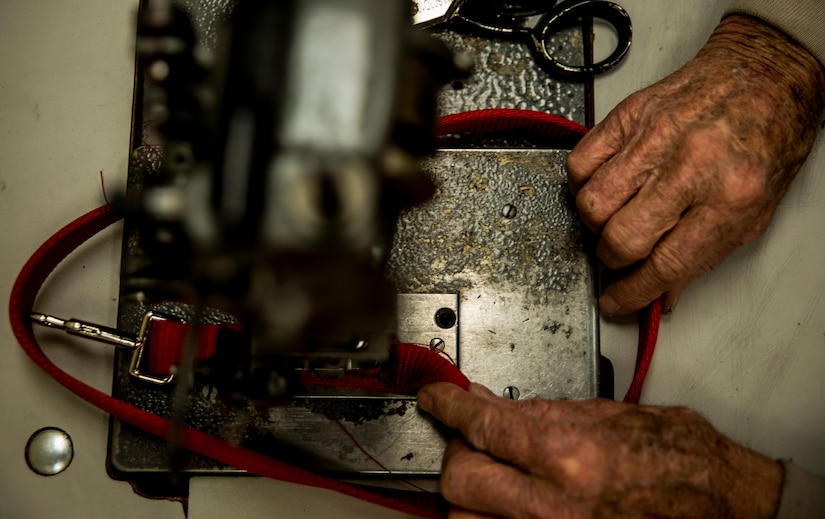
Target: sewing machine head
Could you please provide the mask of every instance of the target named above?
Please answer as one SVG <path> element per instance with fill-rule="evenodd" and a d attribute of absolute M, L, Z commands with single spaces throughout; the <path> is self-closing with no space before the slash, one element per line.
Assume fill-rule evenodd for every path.
<path fill-rule="evenodd" d="M 245 373 L 253 391 L 274 398 L 287 384 L 272 382 L 295 368 L 310 365 L 333 366 L 385 359 L 395 328 L 395 293 L 382 272 L 400 210 L 431 197 L 435 187 L 419 170 L 418 158 L 434 150 L 435 95 L 442 82 L 459 72 L 446 48 L 411 27 L 409 4 L 382 0 L 329 0 L 237 2 L 212 49 L 198 42 L 185 14 L 171 1 L 150 0 L 140 14 L 138 49 L 145 79 L 145 117 L 158 126 L 164 138 L 162 172 L 158 178 L 147 178 L 137 207 L 141 244 L 150 263 L 132 276 L 133 289 L 148 277 L 158 279 L 167 286 L 185 286 L 187 300 L 198 305 L 221 308 L 238 317 L 248 331 L 249 345 L 237 347 L 239 359 L 250 359 Z"/>

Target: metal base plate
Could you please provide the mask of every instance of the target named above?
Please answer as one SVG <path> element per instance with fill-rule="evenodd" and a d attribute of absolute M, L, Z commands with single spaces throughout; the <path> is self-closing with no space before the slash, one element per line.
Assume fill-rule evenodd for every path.
<path fill-rule="evenodd" d="M 563 164 L 567 152 L 550 150 L 443 150 L 425 164 L 440 189 L 433 201 L 402 216 L 388 269 L 401 293 L 455 293 L 459 295 L 457 364 L 471 378 L 506 396 L 517 390 L 522 398 L 586 399 L 597 395 L 597 368 L 598 354 L 594 274 L 583 244 L 580 223 L 568 190 Z"/>
<path fill-rule="evenodd" d="M 486 150 L 443 150 L 424 165 L 440 188 L 434 200 L 402 215 L 387 271 L 403 295 L 399 303 L 399 340 L 427 344 L 435 338 L 445 342 L 445 350 L 469 377 L 506 396 L 525 398 L 589 398 L 597 396 L 598 337 L 593 271 L 583 245 L 575 208 L 570 199 L 563 167 L 565 150 Z M 415 399 L 393 395 L 297 398 L 291 405 L 261 412 L 250 405 L 226 409 L 211 387 L 197 387 L 192 398 L 189 425 L 310 468 L 340 475 L 437 475 L 445 442 L 439 428 L 415 408 Z M 584 123 L 585 86 L 552 80 L 537 66 L 524 44 L 487 39 L 440 29 L 434 34 L 455 51 L 469 53 L 476 64 L 471 78 L 447 86 L 438 97 L 440 113 L 492 107 L 513 107 L 554 112 Z M 170 456 L 166 443 L 116 420 L 111 429 L 109 459 L 111 468 L 125 478 L 169 472 Z M 134 384 L 124 372 L 129 359 L 118 356 L 113 394 L 160 415 L 169 415 L 171 393 Z M 185 0 L 203 45 L 213 46 L 217 23 L 231 12 L 235 0 Z M 157 172 L 160 165 L 158 149 L 143 145 L 133 151 L 128 189 L 140 189 L 144 178 Z M 225 474 L 237 471 L 193 454 L 180 464 L 188 474 Z M 133 301 L 121 301 L 120 327 L 134 330 L 145 306 Z M 572 54 L 582 51 L 581 30 L 573 29 L 555 36 L 554 44 Z M 445 330 L 433 324 L 433 312 L 443 306 L 453 307 L 458 316 L 455 326 Z M 125 262 L 136 236 L 127 233 L 124 238 Z M 356 440 L 371 456 L 362 453 L 347 434 Z M 146 129 L 142 138 L 153 139 Z"/>
<path fill-rule="evenodd" d="M 551 150 L 444 150 L 424 164 L 439 189 L 433 201 L 402 214 L 387 270 L 399 290 L 399 340 L 429 345 L 435 338 L 443 341 L 445 350 L 469 377 L 511 398 L 581 399 L 598 395 L 598 352 L 593 271 L 581 239 L 580 224 L 568 193 L 563 163 L 566 152 Z M 443 432 L 425 415 L 417 411 L 414 398 L 391 395 L 308 395 L 296 398 L 288 405 L 260 411 L 250 404 L 227 409 L 211 387 L 199 386 L 192 398 L 190 425 L 312 469 L 340 475 L 437 475 L 444 446 Z M 117 421 L 113 427 L 110 464 L 121 473 L 163 472 L 169 468 L 169 454 L 164 443 Z M 120 359 L 115 395 L 159 414 L 168 414 L 171 393 L 133 383 L 123 369 L 126 357 Z M 187 472 L 201 474 L 234 471 L 205 458 L 193 456 L 183 464 Z M 455 324 L 444 329 L 436 324 L 435 313 L 446 307 L 458 315 Z M 125 315 L 133 322 L 145 308 L 135 305 Z"/>

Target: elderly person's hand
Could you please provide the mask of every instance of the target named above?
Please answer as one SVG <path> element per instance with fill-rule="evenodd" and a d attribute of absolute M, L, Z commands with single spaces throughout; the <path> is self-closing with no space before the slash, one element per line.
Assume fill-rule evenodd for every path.
<path fill-rule="evenodd" d="M 713 268 L 735 249 L 764 233 L 780 200 L 811 149 L 825 97 L 825 73 L 820 65 L 808 52 L 771 27 L 747 16 L 732 16 L 723 20 L 699 54 L 676 73 L 624 100 L 571 151 L 567 163 L 570 185 L 585 224 L 598 236 L 597 254 L 608 269 L 620 271 L 617 279 L 605 289 L 600 299 L 601 310 L 610 316 L 634 312 L 666 293 L 665 312 L 671 310 L 680 292 L 695 279 Z"/>
<path fill-rule="evenodd" d="M 695 412 L 684 408 L 648 407 L 603 400 L 579 401 L 507 400 L 474 383 L 467 392 L 448 382 L 426 385 L 418 394 L 418 406 L 461 434 L 449 443 L 445 454 L 441 479 L 441 492 L 452 505 L 451 519 L 488 517 L 565 519 L 647 517 L 711 518 L 771 518 L 776 510 L 783 480 L 781 465 L 726 438 Z"/>

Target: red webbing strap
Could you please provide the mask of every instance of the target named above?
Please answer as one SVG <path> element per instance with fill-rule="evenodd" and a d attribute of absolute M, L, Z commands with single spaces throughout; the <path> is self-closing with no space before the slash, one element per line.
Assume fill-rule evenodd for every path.
<path fill-rule="evenodd" d="M 311 372 L 301 371 L 301 382 L 308 386 L 345 387 L 404 394 L 414 394 L 425 385 L 436 382 L 450 382 L 466 389 L 471 381 L 451 362 L 437 353 L 425 347 L 407 343 L 396 343 L 391 345 L 389 361 L 378 368 L 347 371 L 343 376 L 331 378 L 313 376 Z"/>
<path fill-rule="evenodd" d="M 312 372 L 304 370 L 298 371 L 300 382 L 307 386 L 344 387 L 402 394 L 413 394 L 425 385 L 438 381 L 449 382 L 466 388 L 470 381 L 449 360 L 423 346 L 410 343 L 395 343 L 390 345 L 388 361 L 377 367 L 346 371 L 342 376 L 332 377 L 315 376 Z M 192 324 L 174 321 L 158 321 L 151 325 L 143 356 L 147 365 L 140 367 L 142 371 L 155 376 L 166 376 L 172 372 L 172 367 L 179 364 Z M 219 341 L 228 340 L 224 332 L 241 330 L 238 324 L 201 324 L 196 327 L 198 336 L 196 352 L 196 360 L 202 361 L 210 358 L 216 354 Z"/>
<path fill-rule="evenodd" d="M 638 404 L 649 367 L 650 367 L 655 349 L 663 306 L 664 295 L 639 312 L 639 336 L 637 356 L 632 382 L 623 400 L 624 402 Z"/>
<path fill-rule="evenodd" d="M 143 356 L 147 365 L 139 367 L 150 374 L 155 375 L 165 376 L 171 373 L 172 367 L 180 364 L 183 348 L 188 338 L 192 325 L 180 322 L 163 320 L 151 323 L 148 332 L 148 339 Z M 202 361 L 210 358 L 215 355 L 220 337 L 227 331 L 235 331 L 240 330 L 240 325 L 234 324 L 202 324 L 195 327 L 198 337 L 195 357 L 197 361 Z"/>
<path fill-rule="evenodd" d="M 542 112 L 518 109 L 485 109 L 464 112 L 441 117 L 439 121 L 438 133 L 442 135 L 467 133 L 474 134 L 489 134 L 509 136 L 521 136 L 552 143 L 554 147 L 561 149 L 571 149 L 587 131 L 586 127 L 563 117 Z"/>
<path fill-rule="evenodd" d="M 83 399 L 115 417 L 162 438 L 168 438 L 172 426 L 169 420 L 116 399 L 89 386 L 71 376 L 49 360 L 36 341 L 28 314 L 32 310 L 35 298 L 46 278 L 65 257 L 86 240 L 120 218 L 108 205 L 88 213 L 60 230 L 38 249 L 21 270 L 12 289 L 9 309 L 12 331 L 23 349 L 36 364 L 62 385 Z M 390 508 L 424 517 L 443 517 L 446 509 L 439 495 L 425 492 L 409 492 L 361 487 L 330 479 L 190 428 L 183 426 L 179 440 L 182 447 L 229 465 L 260 475 L 288 482 L 329 489 Z M 425 348 L 415 348 L 428 360 L 434 357 L 449 365 L 448 361 Z M 402 375 L 414 370 L 413 363 L 408 357 Z M 465 389 L 470 381 L 456 376 L 453 381 L 459 380 Z M 439 361 L 427 360 L 425 370 L 430 363 Z"/>

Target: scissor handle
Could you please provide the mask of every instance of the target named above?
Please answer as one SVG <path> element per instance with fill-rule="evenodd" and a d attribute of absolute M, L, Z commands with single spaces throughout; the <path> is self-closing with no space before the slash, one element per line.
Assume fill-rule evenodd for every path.
<path fill-rule="evenodd" d="M 557 5 L 540 20 L 531 34 L 534 49 L 550 68 L 554 72 L 566 78 L 577 80 L 583 80 L 611 69 L 621 61 L 629 49 L 632 37 L 632 25 L 629 15 L 622 7 L 612 2 L 601 0 L 570 0 Z M 618 36 L 618 42 L 612 53 L 606 58 L 600 62 L 578 66 L 567 64 L 557 60 L 547 49 L 546 42 L 550 35 L 559 30 L 570 25 L 571 20 L 580 18 L 594 18 L 603 20 L 614 28 Z"/>

